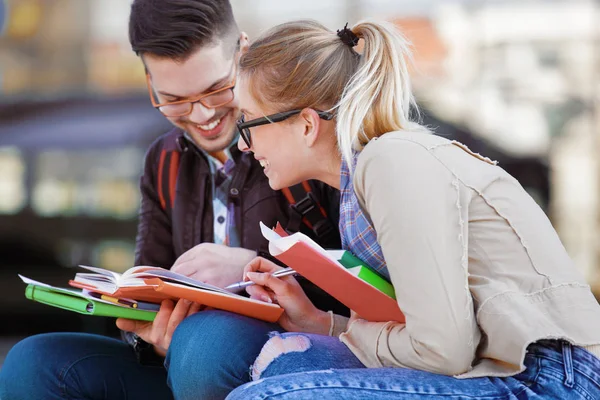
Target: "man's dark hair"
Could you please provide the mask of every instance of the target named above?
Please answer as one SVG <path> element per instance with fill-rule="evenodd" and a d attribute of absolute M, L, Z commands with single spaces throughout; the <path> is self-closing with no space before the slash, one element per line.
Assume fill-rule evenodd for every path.
<path fill-rule="evenodd" d="M 185 60 L 195 51 L 201 47 L 214 44 L 221 40 L 227 42 L 231 35 L 237 35 L 238 31 L 229 0 L 133 0 L 129 22 L 129 37 L 132 50 L 138 55 L 151 54 L 159 57 L 172 58 L 179 60 Z M 230 40 L 235 46 L 235 38 Z"/>

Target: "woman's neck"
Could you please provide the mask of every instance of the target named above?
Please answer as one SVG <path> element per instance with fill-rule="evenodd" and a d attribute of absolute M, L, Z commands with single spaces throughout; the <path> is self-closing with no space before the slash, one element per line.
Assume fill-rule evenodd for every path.
<path fill-rule="evenodd" d="M 322 162 L 316 163 L 315 162 L 315 166 L 319 169 L 315 171 L 315 179 L 323 182 L 336 189 L 340 189 L 341 161 L 341 155 L 337 151 L 333 151 L 326 155 L 322 155 L 320 158 Z"/>

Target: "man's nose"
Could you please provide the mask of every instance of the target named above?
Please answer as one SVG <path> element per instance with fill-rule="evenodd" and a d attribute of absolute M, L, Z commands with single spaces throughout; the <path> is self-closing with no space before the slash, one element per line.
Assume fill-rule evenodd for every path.
<path fill-rule="evenodd" d="M 197 102 L 192 104 L 192 111 L 187 118 L 192 122 L 200 125 L 208 123 L 214 116 L 216 112 L 214 108 L 208 108 L 203 105 L 199 102 Z"/>

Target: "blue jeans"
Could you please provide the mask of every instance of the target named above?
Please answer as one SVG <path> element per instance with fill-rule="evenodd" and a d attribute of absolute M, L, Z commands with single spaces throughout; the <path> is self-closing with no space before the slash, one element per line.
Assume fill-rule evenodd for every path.
<path fill-rule="evenodd" d="M 498 378 L 493 377 L 462 379 L 420 371 L 401 368 L 359 368 L 339 369 L 339 357 L 350 351 L 340 342 L 333 344 L 330 339 L 315 335 L 307 335 L 313 345 L 304 352 L 287 353 L 279 356 L 262 372 L 262 379 L 242 386 L 230 393 L 226 400 L 246 400 L 269 399 L 285 400 L 342 399 L 346 400 L 363 399 L 375 400 L 394 399 L 442 399 L 446 400 L 469 399 L 495 399 L 600 399 L 600 360 L 583 349 L 560 341 L 543 341 L 529 346 L 525 361 L 526 371 L 512 377 Z"/>
<path fill-rule="evenodd" d="M 269 337 L 269 332 L 282 329 L 276 325 L 230 313 L 214 310 L 206 310 L 186 318 L 176 329 L 165 361 L 165 366 L 143 366 L 138 363 L 133 352 L 128 345 L 119 340 L 96 335 L 77 333 L 50 333 L 29 337 L 16 344 L 9 352 L 0 373 L 0 400 L 39 399 L 126 399 L 130 400 L 169 399 L 223 399 L 232 390 L 250 380 L 249 368 Z"/>

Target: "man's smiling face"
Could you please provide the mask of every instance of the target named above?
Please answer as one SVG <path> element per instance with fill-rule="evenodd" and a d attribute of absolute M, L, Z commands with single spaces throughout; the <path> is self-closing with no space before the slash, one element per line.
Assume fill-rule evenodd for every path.
<path fill-rule="evenodd" d="M 220 42 L 197 49 L 192 55 L 184 60 L 178 60 L 145 54 L 143 57 L 157 100 L 161 103 L 183 100 L 200 96 L 230 85 L 236 73 L 237 52 L 235 53 L 227 46 Z M 194 104 L 192 111 L 189 115 L 178 117 L 167 117 L 171 123 L 187 132 L 199 147 L 210 153 L 221 151 L 231 143 L 235 134 L 235 125 L 239 112 L 237 99 L 235 95 L 232 101 L 222 106 L 215 108 L 208 108 L 198 102 Z"/>

